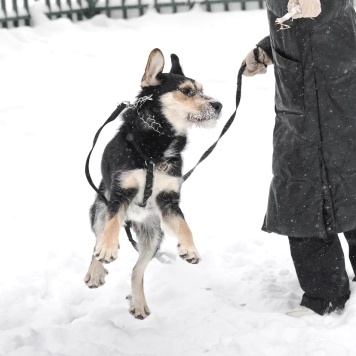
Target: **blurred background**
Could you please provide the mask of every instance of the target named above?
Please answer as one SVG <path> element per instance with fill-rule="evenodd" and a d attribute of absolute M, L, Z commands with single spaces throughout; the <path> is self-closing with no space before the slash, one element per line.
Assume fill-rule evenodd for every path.
<path fill-rule="evenodd" d="M 237 10 L 260 9 L 264 8 L 264 0 L 202 0 L 198 1 L 190 0 L 185 1 L 173 0 L 38 0 L 43 3 L 43 12 L 50 18 L 57 18 L 66 17 L 74 21 L 82 20 L 103 13 L 112 18 L 130 18 L 144 15 L 148 9 L 154 8 L 158 13 L 174 13 L 188 11 L 196 4 L 206 11 L 232 11 Z M 31 24 L 31 20 L 30 9 L 36 0 L 0 0 L 0 27 L 11 27 Z"/>

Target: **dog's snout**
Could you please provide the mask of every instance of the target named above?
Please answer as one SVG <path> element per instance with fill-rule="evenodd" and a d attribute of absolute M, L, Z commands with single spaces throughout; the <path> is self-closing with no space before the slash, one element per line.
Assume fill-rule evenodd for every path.
<path fill-rule="evenodd" d="M 211 102 L 211 104 L 214 109 L 217 113 L 218 115 L 221 112 L 222 108 L 222 104 L 220 102 L 214 101 L 215 102 Z"/>

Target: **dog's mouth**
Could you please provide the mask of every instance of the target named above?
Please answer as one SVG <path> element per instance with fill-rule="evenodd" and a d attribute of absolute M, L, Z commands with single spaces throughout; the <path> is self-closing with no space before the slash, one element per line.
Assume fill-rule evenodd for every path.
<path fill-rule="evenodd" d="M 212 105 L 208 105 L 210 106 L 207 106 L 201 111 L 197 113 L 189 113 L 187 119 L 192 123 L 199 126 L 215 126 L 221 110 L 221 106 L 217 109 L 212 106 Z"/>

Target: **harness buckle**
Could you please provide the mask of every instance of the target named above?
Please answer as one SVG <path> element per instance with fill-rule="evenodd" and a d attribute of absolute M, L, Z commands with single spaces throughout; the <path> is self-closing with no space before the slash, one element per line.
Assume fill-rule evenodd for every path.
<path fill-rule="evenodd" d="M 145 160 L 145 164 L 147 168 L 150 163 L 153 167 L 154 169 L 155 165 L 154 161 L 150 158 L 149 160 Z"/>

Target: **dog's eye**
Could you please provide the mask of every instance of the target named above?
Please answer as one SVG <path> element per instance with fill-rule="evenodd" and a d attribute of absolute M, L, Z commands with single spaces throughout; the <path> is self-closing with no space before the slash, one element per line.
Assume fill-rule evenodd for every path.
<path fill-rule="evenodd" d="M 186 87 L 179 90 L 183 93 L 183 94 L 188 96 L 190 97 L 194 95 L 195 95 L 195 91 L 191 88 L 190 87 Z"/>

